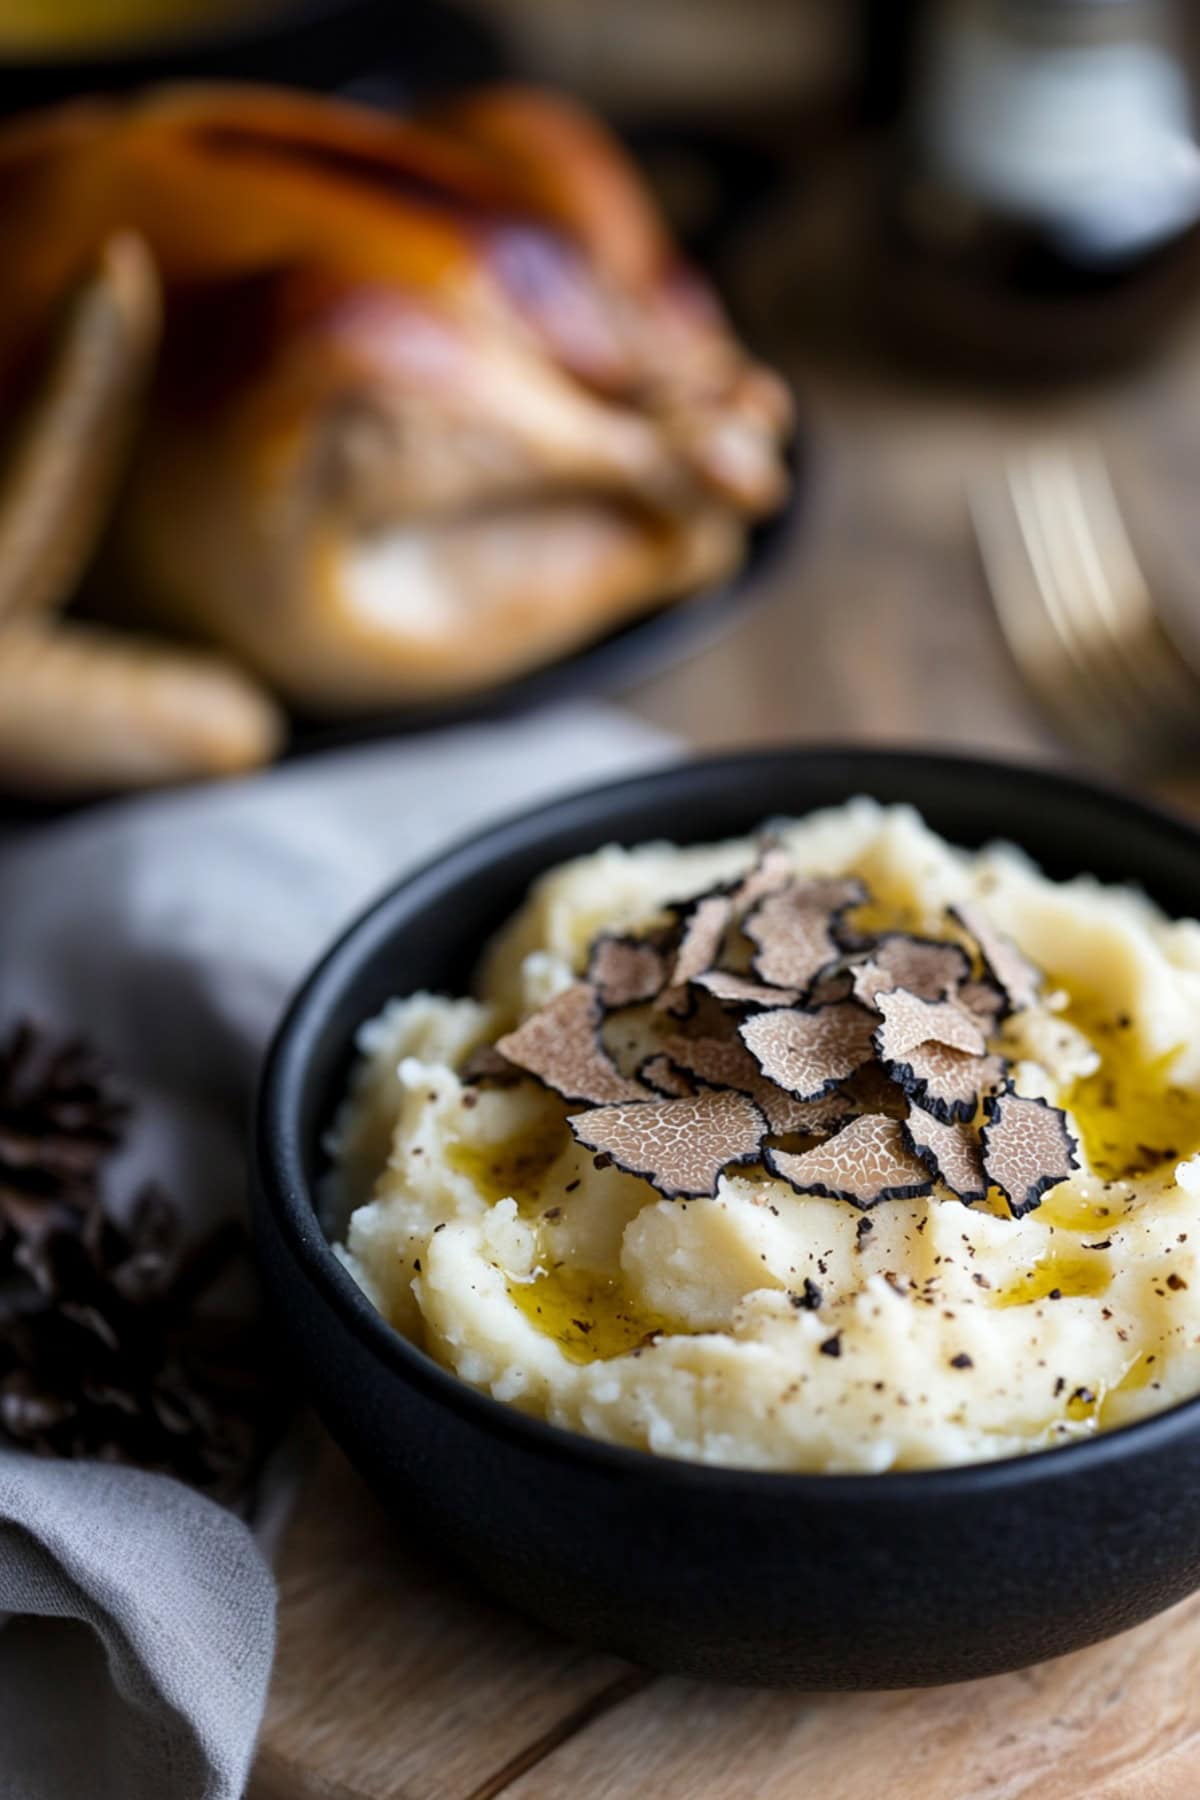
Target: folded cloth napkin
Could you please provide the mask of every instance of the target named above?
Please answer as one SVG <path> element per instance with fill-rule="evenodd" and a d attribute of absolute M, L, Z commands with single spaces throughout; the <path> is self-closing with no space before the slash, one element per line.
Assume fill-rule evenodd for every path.
<path fill-rule="evenodd" d="M 311 759 L 247 781 L 108 806 L 5 840 L 0 849 L 0 1031 L 22 1014 L 96 1042 L 131 1087 L 139 1121 L 114 1183 L 125 1190 L 152 1173 L 199 1224 L 242 1205 L 244 1122 L 257 1059 L 290 988 L 339 927 L 394 877 L 492 816 L 669 755 L 669 741 L 615 711 L 592 705 Z M 0 1800 L 232 1800 L 243 1793 L 273 1657 L 274 1590 L 265 1554 L 243 1521 L 167 1477 L 90 1463 L 56 1463 L 0 1449 L 0 1794 Z"/>

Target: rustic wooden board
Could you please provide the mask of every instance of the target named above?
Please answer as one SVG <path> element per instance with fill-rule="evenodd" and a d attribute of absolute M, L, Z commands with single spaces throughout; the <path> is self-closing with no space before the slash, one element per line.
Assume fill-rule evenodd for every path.
<path fill-rule="evenodd" d="M 1083 1800 L 1195 1800 L 1200 1790 L 1200 1596 L 1117 1640 L 1031 1671 L 948 1688 L 877 1695 L 800 1695 L 737 1690 L 650 1675 L 616 1659 L 581 1651 L 474 1596 L 458 1578 L 406 1544 L 333 1447 L 327 1446 L 285 1542 L 280 1565 L 281 1643 L 250 1800 L 605 1800 L 652 1793 L 656 1800 L 881 1800 Z"/>

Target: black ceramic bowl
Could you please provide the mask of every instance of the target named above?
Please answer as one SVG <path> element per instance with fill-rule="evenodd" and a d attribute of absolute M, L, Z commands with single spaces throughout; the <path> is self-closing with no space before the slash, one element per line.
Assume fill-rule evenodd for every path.
<path fill-rule="evenodd" d="M 770 815 L 800 815 L 860 793 L 914 803 L 947 839 L 974 846 L 1000 835 L 1020 843 L 1057 878 L 1088 869 L 1106 881 L 1138 881 L 1172 914 L 1194 913 L 1200 900 L 1200 834 L 1130 800 L 1070 779 L 1001 764 L 881 751 L 789 751 L 686 764 L 571 797 L 490 830 L 405 880 L 352 927 L 305 984 L 278 1033 L 264 1074 L 258 1118 L 256 1230 L 263 1274 L 290 1357 L 331 1433 L 417 1539 L 453 1555 L 486 1587 L 567 1635 L 662 1669 L 741 1682 L 812 1687 L 909 1686 L 987 1675 L 1070 1651 L 1142 1621 L 1200 1586 L 1200 1400 L 1096 1439 L 1014 1460 L 938 1471 L 851 1477 L 771 1474 L 700 1467 L 606 1445 L 540 1423 L 467 1388 L 384 1323 L 332 1255 L 315 1204 L 322 1132 L 343 1089 L 355 1028 L 390 996 L 422 987 L 462 992 L 482 944 L 545 868 L 609 841 L 708 840 L 746 832 Z"/>

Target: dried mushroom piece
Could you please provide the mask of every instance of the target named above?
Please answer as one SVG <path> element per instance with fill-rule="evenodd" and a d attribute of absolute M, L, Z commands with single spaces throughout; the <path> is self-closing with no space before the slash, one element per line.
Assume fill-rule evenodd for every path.
<path fill-rule="evenodd" d="M 990 979 L 966 981 L 957 991 L 954 997 L 958 1004 L 975 1019 L 987 1037 L 995 1032 L 1003 1017 L 1006 1009 L 1006 996 Z"/>
<path fill-rule="evenodd" d="M 842 948 L 834 932 L 842 913 L 864 902 L 867 896 L 863 883 L 852 879 L 817 879 L 793 883 L 766 897 L 745 918 L 742 929 L 757 949 L 751 965 L 758 977 L 772 985 L 806 991 L 818 973 L 840 957 Z"/>
<path fill-rule="evenodd" d="M 909 1098 L 943 1122 L 973 1120 L 982 1099 L 1002 1086 L 1008 1067 L 998 1054 L 970 1054 L 932 1041 L 918 1046 L 908 1053 L 907 1060 L 886 1063 L 889 1075 Z"/>
<path fill-rule="evenodd" d="M 949 913 L 973 940 L 979 951 L 986 969 L 1004 995 L 1006 1012 L 1021 1010 L 1035 1004 L 1041 989 L 1041 973 L 1009 937 L 997 928 L 977 904 L 965 902 L 950 906 Z"/>
<path fill-rule="evenodd" d="M 722 1003 L 733 1007 L 764 1008 L 796 1003 L 801 997 L 798 991 L 778 988 L 754 981 L 742 975 L 722 969 L 710 969 L 695 977 L 693 983 Z"/>
<path fill-rule="evenodd" d="M 767 1167 L 801 1193 L 812 1193 L 843 1200 L 865 1210 L 884 1200 L 910 1198 L 929 1193 L 934 1183 L 930 1171 L 905 1140 L 902 1122 L 885 1115 L 867 1113 L 852 1120 L 828 1140 L 801 1154 L 768 1148 L 766 1154 Z"/>
<path fill-rule="evenodd" d="M 478 1046 L 467 1055 L 458 1071 L 460 1081 L 466 1085 L 478 1085 L 486 1082 L 498 1086 L 513 1086 L 526 1078 L 525 1072 L 515 1066 L 499 1052 L 495 1045 L 486 1043 Z"/>
<path fill-rule="evenodd" d="M 880 992 L 903 989 L 926 1001 L 944 1000 L 956 992 L 971 973 L 971 961 L 961 946 L 897 932 L 883 934 L 871 948 L 865 961 L 856 965 L 853 971 L 853 993 L 863 1004 L 872 1005 Z"/>
<path fill-rule="evenodd" d="M 981 1202 L 986 1196 L 988 1183 L 984 1170 L 978 1134 L 971 1123 L 959 1121 L 947 1122 L 937 1119 L 922 1108 L 913 1106 L 903 1127 L 906 1142 L 940 1182 L 963 1203 Z"/>
<path fill-rule="evenodd" d="M 854 997 L 853 966 L 840 959 L 817 973 L 805 997 L 805 1003 L 810 1009 L 830 1005 Z"/>
<path fill-rule="evenodd" d="M 820 1134 L 850 1114 L 851 1108 L 844 1096 L 835 1093 L 814 1101 L 800 1101 L 766 1077 L 751 1053 L 738 1037 L 721 1038 L 672 1036 L 665 1041 L 664 1049 L 670 1061 L 708 1086 L 733 1088 L 752 1097 L 766 1117 L 770 1131 L 778 1135 L 794 1133 Z"/>
<path fill-rule="evenodd" d="M 952 1001 L 928 1001 L 902 988 L 876 994 L 875 1005 L 883 1020 L 876 1033 L 876 1042 L 881 1060 L 886 1064 L 902 1062 L 921 1046 L 932 1043 L 972 1055 L 982 1055 L 986 1049 L 986 1041 L 977 1021 Z"/>
<path fill-rule="evenodd" d="M 852 1000 L 810 1010 L 794 1008 L 762 1012 L 742 1023 L 738 1033 L 768 1079 L 800 1100 L 810 1101 L 820 1099 L 874 1056 L 874 1017 Z"/>
<path fill-rule="evenodd" d="M 733 919 L 733 902 L 726 893 L 713 893 L 698 897 L 684 913 L 680 940 L 667 981 L 656 1001 L 661 1009 L 676 1013 L 687 1011 L 692 1003 L 687 988 L 699 976 L 707 972 L 718 959 L 726 932 Z"/>
<path fill-rule="evenodd" d="M 768 896 L 787 886 L 795 878 L 790 856 L 781 846 L 768 840 L 761 845 L 757 863 L 733 889 L 731 895 L 735 916 L 741 918 Z"/>
<path fill-rule="evenodd" d="M 660 1052 L 647 1057 L 637 1070 L 638 1079 L 657 1094 L 666 1097 L 687 1097 L 695 1092 L 694 1084 L 690 1081 L 685 1072 L 678 1068 L 667 1054 Z"/>
<path fill-rule="evenodd" d="M 840 1084 L 840 1089 L 857 1113 L 883 1113 L 903 1118 L 908 1112 L 908 1097 L 883 1065 L 872 1059 Z"/>
<path fill-rule="evenodd" d="M 588 983 L 578 983 L 560 993 L 496 1043 L 496 1051 L 509 1062 L 528 1072 L 569 1100 L 585 1102 L 597 1106 L 647 1099 L 647 1090 L 639 1083 L 621 1074 L 598 1036 L 602 1008 L 595 990 Z"/>
<path fill-rule="evenodd" d="M 593 940 L 590 951 L 586 980 L 595 990 L 604 1009 L 609 1011 L 653 1000 L 666 981 L 668 965 L 661 946 L 652 939 L 604 933 Z"/>
<path fill-rule="evenodd" d="M 983 1165 L 988 1180 L 1003 1193 L 1015 1218 L 1037 1207 L 1046 1192 L 1068 1178 L 1079 1165 L 1077 1144 L 1071 1133 L 1064 1113 L 1043 1100 L 1019 1096 L 1010 1086 L 989 1102 L 986 1121 L 981 1134 Z"/>
<path fill-rule="evenodd" d="M 714 1196 L 720 1175 L 727 1168 L 757 1159 L 768 1124 L 751 1098 L 738 1092 L 705 1088 L 694 1096 L 629 1105 L 605 1106 L 567 1119 L 580 1144 L 610 1158 L 624 1171 L 648 1181 L 668 1199 Z"/>
<path fill-rule="evenodd" d="M 273 1386 L 264 1332 L 229 1315 L 227 1293 L 209 1307 L 210 1292 L 232 1259 L 244 1260 L 247 1248 L 241 1228 L 228 1221 L 188 1247 L 176 1209 L 151 1185 L 128 1197 L 118 1217 L 104 1205 L 107 1170 L 120 1151 L 128 1110 L 106 1067 L 80 1042 L 48 1043 L 27 1023 L 0 1041 L 0 1441 L 37 1454 L 135 1464 L 175 1475 L 230 1503 L 241 1499 L 286 1401 Z"/>

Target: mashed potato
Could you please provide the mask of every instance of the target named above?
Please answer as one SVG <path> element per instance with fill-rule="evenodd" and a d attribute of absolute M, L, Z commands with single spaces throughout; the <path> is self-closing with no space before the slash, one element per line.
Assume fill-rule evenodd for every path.
<path fill-rule="evenodd" d="M 333 1137 L 335 1176 L 348 1231 L 338 1254 L 384 1316 L 463 1380 L 522 1410 L 592 1436 L 694 1461 L 778 1470 L 877 1471 L 964 1463 L 1047 1447 L 1158 1411 L 1200 1390 L 1200 925 L 1168 921 L 1137 891 L 1102 887 L 1087 877 L 1055 885 L 1011 847 L 967 854 L 944 843 L 911 811 L 861 800 L 776 829 L 797 873 L 861 876 L 872 894 L 856 924 L 944 936 L 947 906 L 973 900 L 1046 974 L 1040 1000 L 998 1028 L 1017 1092 L 1064 1107 L 1079 1141 L 1079 1169 L 1017 1219 L 995 1193 L 968 1207 L 939 1185 L 924 1197 L 881 1201 L 869 1210 L 794 1189 L 758 1163 L 725 1171 L 712 1198 L 672 1200 L 577 1143 L 565 1121 L 577 1108 L 531 1079 L 503 1087 L 460 1080 L 463 1059 L 576 981 L 595 933 L 643 928 L 670 903 L 747 870 L 756 846 L 609 848 L 548 873 L 485 957 L 478 1000 L 419 995 L 395 1001 L 360 1033 L 361 1061 Z"/>

